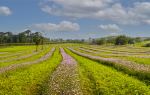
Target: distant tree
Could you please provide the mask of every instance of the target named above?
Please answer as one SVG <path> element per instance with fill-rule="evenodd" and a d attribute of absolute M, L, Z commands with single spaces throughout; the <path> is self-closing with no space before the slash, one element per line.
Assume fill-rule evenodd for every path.
<path fill-rule="evenodd" d="M 149 38 L 144 39 L 144 41 L 150 41 L 150 37 L 147 37 Z"/>
<path fill-rule="evenodd" d="M 26 36 L 26 41 L 27 43 L 31 42 L 31 30 L 28 30 L 24 31 L 24 32 Z"/>
<path fill-rule="evenodd" d="M 17 35 L 13 35 L 12 38 L 12 42 L 15 43 L 19 43 L 19 36 Z"/>
<path fill-rule="evenodd" d="M 108 36 L 110 37 L 106 37 L 106 43 L 109 43 L 114 44 L 115 42 L 116 37 L 112 36 Z"/>
<path fill-rule="evenodd" d="M 19 42 L 21 43 L 25 43 L 26 41 L 26 35 L 23 31 L 22 33 L 19 33 L 18 37 L 19 35 Z"/>
<path fill-rule="evenodd" d="M 115 45 L 123 45 L 128 44 L 128 37 L 124 36 L 125 35 L 121 35 L 117 37 L 115 41 Z"/>
<path fill-rule="evenodd" d="M 141 42 L 143 40 L 139 37 L 136 37 L 135 40 L 135 42 Z"/>
<path fill-rule="evenodd" d="M 84 43 L 86 41 L 83 39 L 81 39 L 81 43 Z"/>
<path fill-rule="evenodd" d="M 106 43 L 106 39 L 104 38 L 100 38 L 102 39 L 97 39 L 96 42 L 96 44 L 101 45 L 105 44 Z"/>
<path fill-rule="evenodd" d="M 40 40 L 42 47 L 41 49 L 43 50 L 44 48 L 44 39 L 45 41 L 44 37 L 41 36 L 41 42 Z"/>
<path fill-rule="evenodd" d="M 89 43 L 92 44 L 94 44 L 92 45 L 96 44 L 96 39 L 91 39 L 93 40 Z"/>
<path fill-rule="evenodd" d="M 128 38 L 128 44 L 135 44 L 135 39 L 133 38 Z"/>
<path fill-rule="evenodd" d="M 34 35 L 33 40 L 35 43 L 36 47 L 36 51 L 38 51 L 38 47 L 41 42 L 41 33 L 40 32 L 36 32 Z"/>
<path fill-rule="evenodd" d="M 42 36 L 40 32 L 33 33 L 32 34 L 30 30 L 27 30 L 18 34 L 15 34 L 15 35 L 11 32 L 0 32 L 0 44 L 11 43 L 33 43 L 40 44 L 44 44 L 44 40 L 45 41 L 49 42 L 49 39 L 45 37 Z"/>

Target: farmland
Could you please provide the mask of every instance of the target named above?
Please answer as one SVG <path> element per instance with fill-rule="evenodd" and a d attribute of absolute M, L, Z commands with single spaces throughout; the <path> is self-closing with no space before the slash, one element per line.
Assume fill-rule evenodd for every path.
<path fill-rule="evenodd" d="M 0 95 L 150 95 L 150 0 L 0 0 Z"/>
<path fill-rule="evenodd" d="M 32 45 L 26 46 L 12 46 L 4 47 L 0 48 L 0 95 L 150 95 L 150 72 L 150 48 L 144 47 L 138 44 L 134 45 L 114 46 L 116 45 L 104 45 L 100 46 L 96 45 L 78 44 L 51 44 L 45 45 L 43 49 L 40 45 L 37 52 L 36 50 L 36 46 Z"/>

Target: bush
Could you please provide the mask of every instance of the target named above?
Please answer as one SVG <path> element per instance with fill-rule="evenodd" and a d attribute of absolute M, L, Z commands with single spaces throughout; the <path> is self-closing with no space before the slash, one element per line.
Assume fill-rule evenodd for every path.
<path fill-rule="evenodd" d="M 104 38 L 100 38 L 102 39 L 97 39 L 96 42 L 96 44 L 101 45 L 105 44 L 106 43 L 106 39 Z"/>
<path fill-rule="evenodd" d="M 129 38 L 128 43 L 129 44 L 135 44 L 135 39 L 133 38 Z"/>
<path fill-rule="evenodd" d="M 150 47 L 150 43 L 148 43 L 144 46 L 146 47 Z"/>
<path fill-rule="evenodd" d="M 128 44 L 128 42 L 129 38 L 123 35 L 119 36 L 118 36 L 115 41 L 115 45 L 124 45 Z"/>

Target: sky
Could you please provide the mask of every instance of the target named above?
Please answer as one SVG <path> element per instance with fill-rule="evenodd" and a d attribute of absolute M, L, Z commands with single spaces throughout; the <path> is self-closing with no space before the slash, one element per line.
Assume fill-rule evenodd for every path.
<path fill-rule="evenodd" d="M 150 37 L 150 0 L 0 0 L 0 32 L 5 32 L 10 31 L 14 33 L 14 34 L 25 31 L 25 30 L 29 29 L 33 31 L 33 32 L 38 31 L 42 32 L 44 36 L 45 36 L 52 39 L 54 38 L 75 39 L 81 39 L 96 38 L 108 36 L 123 35 L 125 35 L 135 37 Z"/>

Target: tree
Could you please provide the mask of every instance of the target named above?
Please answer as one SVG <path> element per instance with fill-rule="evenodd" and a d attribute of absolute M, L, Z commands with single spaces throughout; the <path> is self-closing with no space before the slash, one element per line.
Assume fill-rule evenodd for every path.
<path fill-rule="evenodd" d="M 44 37 L 41 36 L 41 41 L 40 41 L 42 45 L 42 51 L 44 48 Z"/>
<path fill-rule="evenodd" d="M 143 40 L 139 37 L 136 37 L 135 40 L 137 42 L 141 42 Z"/>
<path fill-rule="evenodd" d="M 115 42 L 116 37 L 114 36 L 108 36 L 110 37 L 106 37 L 106 43 L 109 43 L 114 44 Z"/>
<path fill-rule="evenodd" d="M 133 38 L 129 38 L 128 40 L 128 44 L 135 44 L 135 39 Z"/>
<path fill-rule="evenodd" d="M 33 41 L 35 42 L 36 47 L 36 51 L 38 51 L 38 47 L 41 42 L 41 33 L 39 32 L 35 32 L 37 33 L 34 33 Z"/>
<path fill-rule="evenodd" d="M 39 43 L 44 44 L 44 40 L 45 41 L 49 42 L 49 39 L 42 36 L 43 35 L 39 32 L 33 33 L 32 34 L 30 30 L 27 30 L 25 31 L 15 35 L 11 32 L 0 32 L 0 44 L 11 43 L 32 43 L 41 44 Z"/>
<path fill-rule="evenodd" d="M 101 45 L 105 44 L 106 43 L 106 39 L 104 38 L 100 38 L 102 39 L 97 39 L 96 42 L 96 44 Z"/>
<path fill-rule="evenodd" d="M 19 33 L 18 37 L 19 35 L 19 42 L 21 43 L 25 43 L 26 41 L 26 36 L 24 32 L 20 33 Z"/>
<path fill-rule="evenodd" d="M 124 36 L 125 35 L 121 35 L 117 37 L 115 41 L 115 45 L 123 45 L 128 44 L 128 37 Z"/>
<path fill-rule="evenodd" d="M 26 42 L 29 42 L 27 43 L 31 42 L 31 30 L 28 30 L 24 31 L 24 32 L 26 36 Z"/>

